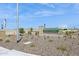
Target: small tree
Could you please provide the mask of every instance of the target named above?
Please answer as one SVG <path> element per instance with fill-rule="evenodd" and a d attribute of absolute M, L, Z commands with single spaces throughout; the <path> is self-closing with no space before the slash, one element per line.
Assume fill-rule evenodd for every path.
<path fill-rule="evenodd" d="M 25 32 L 23 28 L 19 28 L 19 32 L 20 34 L 24 34 Z"/>
<path fill-rule="evenodd" d="M 33 28 L 30 28 L 30 32 L 34 31 L 33 30 Z"/>

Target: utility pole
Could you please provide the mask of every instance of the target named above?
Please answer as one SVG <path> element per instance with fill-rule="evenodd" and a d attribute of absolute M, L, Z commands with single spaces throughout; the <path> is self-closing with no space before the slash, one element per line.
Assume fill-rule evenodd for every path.
<path fill-rule="evenodd" d="M 17 4 L 17 20 L 16 18 L 17 28 L 16 37 L 17 43 L 18 43 L 20 39 L 19 38 L 19 12 L 18 8 L 19 10 L 18 6 L 18 2 Z"/>
<path fill-rule="evenodd" d="M 4 19 L 4 29 L 6 32 L 6 25 L 7 21 L 8 20 Z"/>

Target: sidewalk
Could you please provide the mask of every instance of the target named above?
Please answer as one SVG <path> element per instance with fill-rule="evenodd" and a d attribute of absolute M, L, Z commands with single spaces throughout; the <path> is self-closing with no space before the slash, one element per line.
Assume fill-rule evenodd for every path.
<path fill-rule="evenodd" d="M 10 50 L 2 47 L 0 47 L 0 56 L 38 56 L 36 55 L 31 54 L 18 51 L 14 50 L 15 49 Z"/>

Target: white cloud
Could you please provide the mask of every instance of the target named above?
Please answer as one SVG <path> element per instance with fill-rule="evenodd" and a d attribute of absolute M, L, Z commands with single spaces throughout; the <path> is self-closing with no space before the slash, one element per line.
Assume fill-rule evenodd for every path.
<path fill-rule="evenodd" d="M 55 5 L 59 6 L 61 8 L 67 8 L 71 6 L 73 4 L 71 3 L 59 3 Z"/>
<path fill-rule="evenodd" d="M 44 16 L 50 16 L 57 15 L 61 15 L 65 13 L 61 11 L 49 11 L 45 10 L 43 11 L 39 11 L 35 13 L 35 15 Z"/>
<path fill-rule="evenodd" d="M 9 5 L 4 5 L 7 7 L 0 8 L 0 18 L 5 18 L 3 17 L 10 18 L 14 18 L 16 15 L 16 8 L 12 8 L 14 7 L 10 6 L 10 3 Z M 1 6 L 0 5 L 0 7 L 1 7 Z"/>
<path fill-rule="evenodd" d="M 48 3 L 42 3 L 40 4 L 44 5 L 48 7 L 55 8 L 54 4 Z"/>
<path fill-rule="evenodd" d="M 54 11 L 44 10 L 40 10 L 42 11 L 37 11 L 31 14 L 20 15 L 21 18 L 25 18 L 26 15 L 26 18 L 30 18 L 41 17 L 53 16 L 58 15 L 62 15 L 66 12 L 60 11 Z"/>

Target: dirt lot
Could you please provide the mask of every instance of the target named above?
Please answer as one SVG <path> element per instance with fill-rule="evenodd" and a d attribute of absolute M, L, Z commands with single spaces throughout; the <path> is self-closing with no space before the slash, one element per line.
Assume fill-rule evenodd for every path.
<path fill-rule="evenodd" d="M 16 41 L 16 36 L 8 36 L 6 39 L 8 40 L 0 40 L 0 46 L 2 46 L 9 49 L 13 49 L 28 53 L 39 55 L 46 56 L 71 56 L 69 55 L 74 56 L 79 56 L 79 36 L 76 36 L 76 35 L 72 38 L 66 37 L 62 37 L 64 36 L 57 34 L 52 34 L 54 33 L 50 34 L 44 34 L 43 36 L 39 36 L 29 35 L 31 36 L 27 35 L 24 35 L 22 40 L 18 43 Z M 29 44 L 23 44 L 26 42 L 33 42 Z"/>

